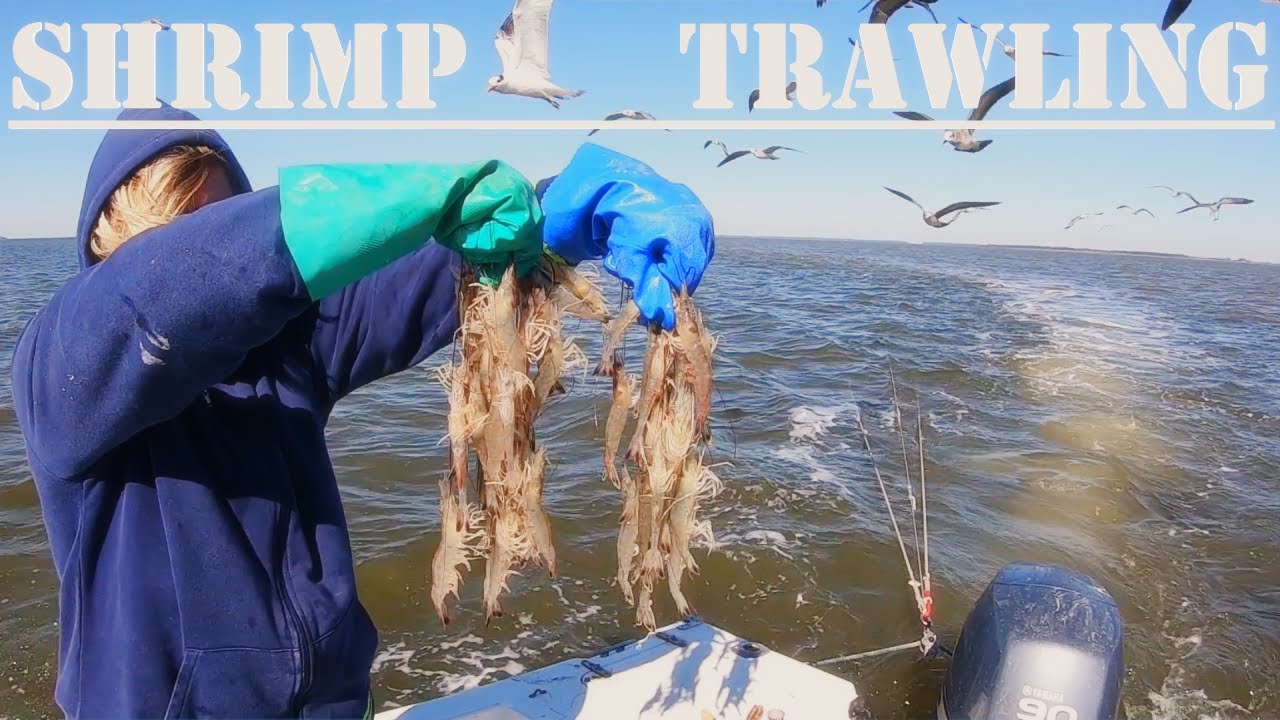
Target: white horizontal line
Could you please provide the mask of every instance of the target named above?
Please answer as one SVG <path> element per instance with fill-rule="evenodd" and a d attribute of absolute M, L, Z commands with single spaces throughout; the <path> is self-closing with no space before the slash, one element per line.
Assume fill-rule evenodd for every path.
<path fill-rule="evenodd" d="M 1021 120 L 986 121 L 836 120 L 701 120 L 609 122 L 594 120 L 224 120 L 178 121 L 56 120 L 9 120 L 9 130 L 100 130 L 123 129 L 150 130 L 190 129 L 265 131 L 352 131 L 369 130 L 392 131 L 585 131 L 596 129 L 643 131 L 681 130 L 716 131 L 754 130 L 815 130 L 819 131 L 870 130 L 938 130 L 966 128 L 992 130 L 1106 130 L 1129 131 L 1220 130 L 1276 130 L 1275 120 Z"/>

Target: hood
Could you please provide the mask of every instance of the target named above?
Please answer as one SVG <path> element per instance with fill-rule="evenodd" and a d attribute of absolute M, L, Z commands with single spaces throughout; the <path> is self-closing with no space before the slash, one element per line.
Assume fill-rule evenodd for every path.
<path fill-rule="evenodd" d="M 95 263 L 88 250 L 91 233 L 104 206 L 113 192 L 139 169 L 152 159 L 170 149 L 181 145 L 196 145 L 208 147 L 218 152 L 227 164 L 232 188 L 236 194 L 248 193 L 252 189 L 245 173 L 229 147 L 216 131 L 184 128 L 164 130 L 144 130 L 122 129 L 110 130 L 103 138 L 88 173 L 77 230 L 77 247 L 81 269 Z M 197 121 L 196 116 L 162 102 L 159 109 L 126 109 L 118 116 L 117 120 L 138 121 Z"/>

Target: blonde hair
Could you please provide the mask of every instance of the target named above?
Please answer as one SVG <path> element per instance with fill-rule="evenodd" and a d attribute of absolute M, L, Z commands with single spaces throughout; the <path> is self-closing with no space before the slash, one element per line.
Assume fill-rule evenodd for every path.
<path fill-rule="evenodd" d="M 158 156 L 139 169 L 113 192 L 100 215 L 89 242 L 90 251 L 103 261 L 124 242 L 149 229 L 163 225 L 194 209 L 196 195 L 212 171 L 225 167 L 225 161 L 211 148 L 199 146 L 178 146 Z"/>

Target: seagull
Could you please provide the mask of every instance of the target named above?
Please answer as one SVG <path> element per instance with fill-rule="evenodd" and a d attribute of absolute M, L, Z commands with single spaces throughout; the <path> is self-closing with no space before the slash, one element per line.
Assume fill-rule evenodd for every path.
<path fill-rule="evenodd" d="M 1159 185 L 1155 186 L 1148 186 L 1148 189 L 1163 189 L 1168 191 L 1173 198 L 1181 197 L 1185 197 L 1195 202 L 1191 195 L 1185 192 L 1163 185 Z"/>
<path fill-rule="evenodd" d="M 169 25 L 160 20 L 156 18 L 151 18 L 144 22 L 146 23 L 155 25 L 159 27 L 161 31 L 168 31 L 171 29 Z"/>
<path fill-rule="evenodd" d="M 1069 230 L 1081 221 L 1089 217 L 1098 216 L 1102 215 L 1102 212 L 1091 212 L 1082 214 L 1075 217 L 1066 225 L 1064 229 Z"/>
<path fill-rule="evenodd" d="M 1007 43 L 1000 37 L 1000 33 L 998 31 L 993 37 L 1001 46 L 1004 54 L 1012 60 L 1016 60 L 1016 47 Z M 1048 51 L 1041 51 L 1044 56 L 1065 57 L 1071 57 L 1070 55 Z M 975 27 L 986 34 L 982 27 L 968 22 L 962 18 L 957 18 L 962 23 Z"/>
<path fill-rule="evenodd" d="M 914 199 L 906 194 L 885 186 L 886 190 L 910 202 L 920 209 L 925 223 L 934 228 L 943 228 L 955 222 L 955 218 L 945 222 L 941 219 L 952 213 L 957 213 L 956 217 L 970 210 L 989 207 L 1001 204 L 1000 202 L 975 202 L 971 201 L 954 203 L 935 213 L 930 213 Z"/>
<path fill-rule="evenodd" d="M 1126 204 L 1122 204 L 1115 209 L 1118 210 L 1130 210 L 1132 215 L 1136 216 L 1143 212 L 1147 213 L 1150 217 L 1155 218 L 1154 214 L 1148 209 L 1144 208 L 1134 208 Z"/>
<path fill-rule="evenodd" d="M 1202 203 L 1189 195 L 1186 196 L 1195 204 L 1178 212 L 1181 214 L 1196 209 L 1205 208 L 1209 210 L 1213 221 L 1219 221 L 1219 213 L 1223 206 L 1230 205 L 1245 205 L 1252 204 L 1255 200 L 1238 197 L 1224 197 L 1212 203 Z"/>
<path fill-rule="evenodd" d="M 794 148 L 777 145 L 771 146 L 761 149 L 747 149 L 730 152 L 721 140 L 707 140 L 704 144 L 704 149 L 717 144 L 726 156 L 716 167 L 722 166 L 736 159 L 750 155 L 759 159 L 772 160 L 781 159 L 776 155 L 776 151 L 785 150 L 797 152 L 804 152 Z"/>
<path fill-rule="evenodd" d="M 1168 30 L 1190 6 L 1192 0 L 1171 0 L 1164 16 L 1161 28 L 1164 31 Z"/>
<path fill-rule="evenodd" d="M 748 112 L 752 111 L 760 96 L 760 89 L 753 89 L 749 95 L 748 102 Z M 797 87 L 796 81 L 791 81 L 786 87 L 786 96 L 788 100 L 793 100 Z"/>
<path fill-rule="evenodd" d="M 930 5 L 938 0 L 870 0 L 859 9 L 859 12 L 865 11 L 869 6 L 874 5 L 869 22 L 873 24 L 886 24 L 889 17 L 902 7 L 919 7 L 928 11 L 935 23 L 939 22 Z M 819 1 L 819 8 L 823 3 Z"/>
<path fill-rule="evenodd" d="M 550 80 L 548 68 L 548 47 L 549 17 L 553 0 L 516 0 L 513 11 L 506 19 L 495 36 L 494 44 L 502 66 L 502 73 L 489 79 L 488 91 L 543 99 L 556 108 L 560 107 L 558 100 L 582 96 L 582 91 L 559 87 Z"/>
<path fill-rule="evenodd" d="M 716 145 L 720 147 L 726 156 L 729 154 L 726 144 L 722 141 L 717 139 L 711 139 L 704 142 L 704 150 L 708 148 L 712 145 Z"/>
<path fill-rule="evenodd" d="M 996 85 L 984 92 L 977 107 L 972 111 L 968 119 L 972 122 L 982 121 L 994 105 L 1014 90 L 1016 75 Z M 956 151 L 972 153 L 980 152 L 992 143 L 992 140 L 975 140 L 975 130 L 971 128 L 951 130 L 944 131 L 944 143 L 952 145 Z M 896 111 L 895 114 L 908 120 L 931 121 L 931 117 L 921 113 Z"/>
<path fill-rule="evenodd" d="M 606 116 L 604 121 L 614 121 L 623 119 L 640 120 L 657 121 L 656 117 L 644 111 L 629 109 L 625 109 Z M 594 128 L 588 133 L 588 137 L 598 132 L 601 128 Z M 670 132 L 669 128 L 666 132 Z"/>

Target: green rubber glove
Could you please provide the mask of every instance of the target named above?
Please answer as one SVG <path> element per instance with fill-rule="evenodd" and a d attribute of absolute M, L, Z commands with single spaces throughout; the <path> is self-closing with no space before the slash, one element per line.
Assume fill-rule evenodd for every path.
<path fill-rule="evenodd" d="M 521 275 L 536 267 L 542 250 L 541 231 L 542 214 L 529 181 L 504 162 L 493 161 L 455 164 L 340 164 L 287 167 L 279 172 L 281 219 L 285 242 L 312 298 L 319 299 L 424 246 L 432 237 L 480 268 L 483 281 L 494 283 L 512 262 Z"/>

